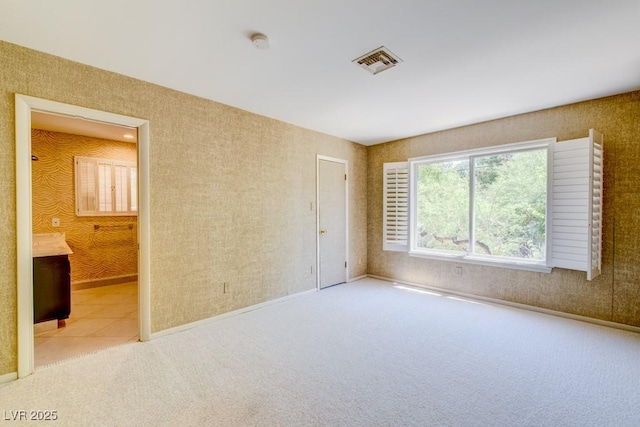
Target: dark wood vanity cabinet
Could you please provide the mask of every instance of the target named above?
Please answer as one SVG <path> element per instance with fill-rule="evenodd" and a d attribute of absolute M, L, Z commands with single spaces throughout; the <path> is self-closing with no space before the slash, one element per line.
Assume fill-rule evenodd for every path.
<path fill-rule="evenodd" d="M 34 316 L 34 323 L 57 319 L 60 320 L 67 319 L 70 314 L 70 263 L 67 255 L 53 256 L 37 257 L 33 258 L 33 282 Z"/>

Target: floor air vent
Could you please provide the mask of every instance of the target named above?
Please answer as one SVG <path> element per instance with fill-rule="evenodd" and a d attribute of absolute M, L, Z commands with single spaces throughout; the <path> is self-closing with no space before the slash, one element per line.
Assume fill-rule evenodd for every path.
<path fill-rule="evenodd" d="M 382 46 L 352 61 L 354 63 L 360 66 L 374 75 L 395 66 L 403 61 L 386 48 Z"/>

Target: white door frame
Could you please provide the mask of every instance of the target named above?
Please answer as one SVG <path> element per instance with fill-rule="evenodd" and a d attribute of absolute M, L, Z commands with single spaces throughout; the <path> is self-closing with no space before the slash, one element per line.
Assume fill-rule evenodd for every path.
<path fill-rule="evenodd" d="M 327 161 L 344 164 L 344 172 L 347 177 L 345 184 L 345 255 L 346 261 L 348 261 L 349 253 L 349 215 L 348 170 L 348 160 L 341 159 L 318 154 L 317 153 L 316 166 L 316 267 L 316 282 L 317 290 L 320 290 L 320 222 L 320 210 L 319 197 L 320 187 L 320 161 Z M 345 277 L 348 282 L 349 280 L 349 271 L 346 267 Z"/>
<path fill-rule="evenodd" d="M 16 168 L 16 211 L 17 233 L 17 285 L 18 379 L 34 373 L 33 289 L 32 284 L 32 193 L 31 154 L 31 113 L 34 111 L 80 117 L 95 121 L 136 128 L 138 132 L 138 190 L 139 194 L 138 219 L 139 259 L 138 272 L 138 311 L 140 340 L 147 342 L 150 338 L 150 204 L 149 179 L 149 120 L 130 117 L 19 94 L 15 94 Z"/>

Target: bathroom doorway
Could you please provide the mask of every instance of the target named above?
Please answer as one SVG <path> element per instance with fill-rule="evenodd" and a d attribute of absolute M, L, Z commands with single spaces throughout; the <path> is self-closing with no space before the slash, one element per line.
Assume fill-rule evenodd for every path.
<path fill-rule="evenodd" d="M 148 121 L 21 95 L 16 95 L 16 138 L 18 237 L 18 377 L 28 376 L 37 367 L 135 339 L 148 340 L 150 332 L 149 305 L 149 266 Z M 55 319 L 66 314 L 48 314 L 38 319 L 33 318 L 43 310 L 34 310 L 34 266 L 40 266 L 34 257 L 43 247 L 34 247 L 35 235 L 62 238 L 74 254 L 66 253 L 71 263 L 69 319 Z M 106 127 L 116 131 L 120 138 L 137 139 L 137 143 L 120 141 L 105 134 L 91 135 L 91 131 L 73 131 L 64 128 L 49 129 L 41 122 L 48 119 L 74 121 L 81 127 Z M 81 186 L 92 180 L 91 176 L 101 182 L 89 182 L 95 189 L 94 193 L 84 191 L 85 202 L 93 197 L 101 200 L 99 204 L 84 203 L 80 208 L 76 202 Z M 94 151 L 70 153 L 73 145 L 91 147 Z M 87 174 L 87 161 L 93 161 L 94 170 Z M 41 320 L 36 325 L 50 323 L 41 330 L 34 326 L 34 320 Z M 60 192 L 53 197 L 43 197 L 43 192 Z M 86 211 L 92 205 L 96 212 Z M 82 166 L 85 173 L 83 180 L 76 179 L 83 175 Z"/>
<path fill-rule="evenodd" d="M 31 115 L 33 256 L 34 270 L 34 369 L 116 345 L 138 340 L 138 313 L 137 171 L 137 129 L 54 114 L 33 111 Z"/>

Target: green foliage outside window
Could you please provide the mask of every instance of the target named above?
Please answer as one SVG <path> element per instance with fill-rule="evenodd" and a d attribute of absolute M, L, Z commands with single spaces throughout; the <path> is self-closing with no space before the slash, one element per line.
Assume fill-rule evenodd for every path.
<path fill-rule="evenodd" d="M 418 210 L 418 229 L 417 246 L 421 248 L 468 252 L 469 226 L 469 167 L 468 160 L 419 165 L 418 170 L 418 186 L 417 190 Z"/>
<path fill-rule="evenodd" d="M 418 165 L 417 170 L 417 248 L 461 252 L 471 252 L 475 254 L 541 260 L 545 258 L 547 164 L 546 149 L 531 150 L 472 158 L 476 178 L 470 182 L 468 159 Z M 475 249 L 469 251 L 469 202 L 471 185 L 475 185 L 474 212 Z"/>
<path fill-rule="evenodd" d="M 476 185 L 475 198 L 475 241 L 484 243 L 489 249 L 491 255 L 539 260 L 543 260 L 545 256 L 546 213 L 547 165 L 546 149 L 475 158 Z"/>

